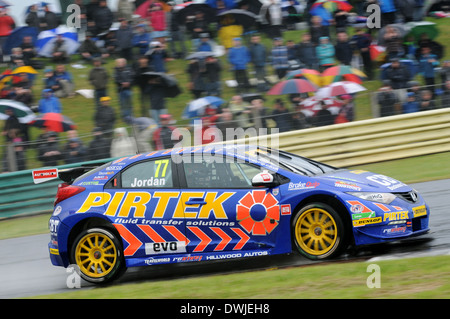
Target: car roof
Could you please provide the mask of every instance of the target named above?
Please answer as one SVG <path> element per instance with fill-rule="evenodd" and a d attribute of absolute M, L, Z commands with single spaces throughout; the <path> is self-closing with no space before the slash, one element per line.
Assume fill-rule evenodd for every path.
<path fill-rule="evenodd" d="M 133 163 L 144 160 L 149 159 L 168 156 L 180 156 L 190 154 L 223 155 L 233 157 L 255 163 L 256 164 L 268 164 L 268 161 L 261 161 L 259 155 L 262 153 L 266 153 L 269 149 L 261 146 L 242 144 L 216 144 L 212 145 L 204 145 L 160 150 L 123 157 L 115 160 L 111 162 L 110 166 L 116 165 L 127 166 Z"/>

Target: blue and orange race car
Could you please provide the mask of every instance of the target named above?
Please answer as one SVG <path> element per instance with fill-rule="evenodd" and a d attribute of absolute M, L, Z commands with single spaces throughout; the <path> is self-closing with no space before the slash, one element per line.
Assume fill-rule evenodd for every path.
<path fill-rule="evenodd" d="M 279 150 L 242 145 L 215 145 L 157 151 L 118 159 L 95 168 L 81 167 L 57 172 L 64 183 L 59 185 L 53 213 L 49 223 L 51 236 L 49 250 L 52 263 L 57 266 L 78 265 L 82 278 L 90 282 L 103 283 L 119 277 L 127 267 L 212 260 L 291 253 L 295 250 L 310 259 L 319 260 L 336 256 L 347 248 L 402 239 L 428 232 L 429 208 L 419 194 L 412 188 L 394 179 L 367 171 L 338 169 L 318 162 Z"/>

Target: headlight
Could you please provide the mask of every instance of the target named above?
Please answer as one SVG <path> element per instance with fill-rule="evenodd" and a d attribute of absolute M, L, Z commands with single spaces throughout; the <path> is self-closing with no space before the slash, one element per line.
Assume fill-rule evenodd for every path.
<path fill-rule="evenodd" d="M 348 192 L 346 193 L 359 198 L 370 201 L 377 202 L 385 204 L 389 204 L 393 201 L 394 201 L 396 197 L 394 194 L 388 193 L 384 193 L 364 192 Z"/>

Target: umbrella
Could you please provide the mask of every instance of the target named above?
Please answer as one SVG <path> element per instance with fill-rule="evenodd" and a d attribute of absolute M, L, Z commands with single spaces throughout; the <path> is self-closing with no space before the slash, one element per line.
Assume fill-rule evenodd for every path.
<path fill-rule="evenodd" d="M 12 72 L 9 68 L 2 73 L 0 75 L 0 90 L 4 88 L 5 84 L 5 83 L 9 82 L 12 78 L 12 83 L 14 84 L 20 82 L 20 77 L 17 75 L 12 74 Z"/>
<path fill-rule="evenodd" d="M 134 10 L 134 14 L 138 15 L 143 18 L 146 18 L 148 15 L 148 9 L 153 3 L 157 3 L 161 5 L 161 6 L 165 12 L 169 12 L 171 8 L 168 4 L 162 1 L 152 0 L 148 0 L 146 1 L 145 1 L 139 5 L 137 5 L 137 7 L 135 11 Z"/>
<path fill-rule="evenodd" d="M 341 109 L 342 103 L 336 99 L 331 97 L 325 98 L 318 98 L 317 96 L 313 96 L 306 99 L 299 104 L 303 107 L 301 111 L 305 116 L 314 116 L 318 111 L 322 109 L 322 106 L 320 102 L 324 102 L 327 108 L 333 115 L 337 115 Z"/>
<path fill-rule="evenodd" d="M 220 24 L 224 26 L 233 25 L 241 25 L 245 30 L 255 25 L 256 20 L 258 16 L 246 10 L 238 9 L 231 9 L 217 14 Z"/>
<path fill-rule="evenodd" d="M 156 128 L 158 125 L 156 121 L 154 119 L 146 117 L 140 117 L 136 118 L 132 118 L 131 122 L 132 124 L 137 126 L 140 132 L 148 128 L 153 129 L 151 128 Z"/>
<path fill-rule="evenodd" d="M 386 57 L 386 52 L 385 54 L 386 48 L 378 45 L 372 44 L 369 47 L 371 59 L 378 62 L 383 61 Z"/>
<path fill-rule="evenodd" d="M 322 23 L 321 24 L 326 26 L 330 25 L 330 20 L 334 19 L 333 18 L 330 12 L 326 9 L 320 6 L 318 6 L 310 10 L 310 15 L 313 16 L 317 16 L 321 17 L 322 21 Z"/>
<path fill-rule="evenodd" d="M 237 8 L 246 10 L 258 15 L 260 12 L 263 5 L 263 3 L 259 0 L 238 0 L 236 1 L 237 5 Z"/>
<path fill-rule="evenodd" d="M 386 26 L 379 30 L 378 37 L 378 45 L 380 45 L 384 46 L 385 44 L 385 36 L 386 34 L 390 36 L 391 37 L 398 37 L 402 39 L 406 35 L 407 31 L 404 25 L 400 24 L 390 24 Z"/>
<path fill-rule="evenodd" d="M 237 4 L 234 0 L 223 0 L 222 2 L 222 6 L 223 6 L 227 9 L 232 9 L 236 8 Z M 218 7 L 217 2 L 219 1 L 217 0 L 207 0 L 204 2 L 213 8 L 217 9 Z"/>
<path fill-rule="evenodd" d="M 19 67 L 13 70 L 11 74 L 15 75 L 24 73 L 28 74 L 32 74 L 34 75 L 39 73 L 32 67 L 30 66 L 21 66 L 23 67 Z"/>
<path fill-rule="evenodd" d="M 427 34 L 429 39 L 433 39 L 436 38 L 439 33 L 439 29 L 437 28 L 436 23 L 428 21 L 421 21 L 417 22 L 409 22 L 405 24 L 408 31 L 407 36 L 411 35 L 412 37 L 413 35 L 416 41 L 420 39 L 423 33 Z"/>
<path fill-rule="evenodd" d="M 3 0 L 0 0 L 0 7 L 7 7 L 11 6 L 9 3 Z"/>
<path fill-rule="evenodd" d="M 297 78 L 298 79 L 304 78 L 304 79 L 308 80 L 318 86 L 322 85 L 321 84 L 321 73 L 316 70 L 312 69 L 297 69 L 299 70 L 294 70 L 287 73 L 286 78 L 287 79 Z"/>
<path fill-rule="evenodd" d="M 413 78 L 414 78 L 416 74 L 418 74 L 420 70 L 419 67 L 419 63 L 414 60 L 406 59 L 402 59 L 398 61 L 403 65 L 409 70 L 412 79 Z M 387 79 L 386 75 L 386 71 L 387 69 L 392 63 L 389 62 L 382 65 L 381 66 L 381 80 L 385 80 Z"/>
<path fill-rule="evenodd" d="M 41 128 L 45 128 L 49 131 L 58 132 L 63 132 L 71 130 L 76 129 L 75 124 L 67 117 L 59 113 L 45 113 L 38 116 L 32 121 L 31 120 L 30 125 Z"/>
<path fill-rule="evenodd" d="M 27 36 L 31 36 L 32 38 L 32 43 L 35 43 L 39 32 L 37 28 L 33 27 L 19 27 L 15 29 L 11 32 L 11 33 L 6 39 L 5 43 L 3 45 L 3 53 L 7 55 L 11 54 L 12 49 L 18 47 L 22 44 L 23 38 Z"/>
<path fill-rule="evenodd" d="M 270 89 L 267 93 L 269 95 L 297 94 L 301 93 L 314 92 L 318 90 L 317 86 L 306 80 L 302 79 L 289 79 L 291 80 L 286 80 L 278 83 Z"/>
<path fill-rule="evenodd" d="M 205 59 L 203 58 L 214 56 L 214 53 L 210 51 L 198 51 L 193 53 L 192 53 L 188 55 L 185 59 L 187 60 L 198 59 Z"/>
<path fill-rule="evenodd" d="M 19 122 L 25 124 L 30 122 L 35 118 L 35 114 L 34 113 L 29 107 L 22 103 L 17 101 L 11 100 L 1 99 L 0 102 L 0 120 L 5 120 L 9 117 L 6 113 L 6 109 L 10 108 L 14 109 L 14 113 L 17 118 L 18 118 Z"/>
<path fill-rule="evenodd" d="M 364 87 L 356 83 L 348 81 L 343 81 L 339 82 L 335 82 L 329 85 L 318 90 L 315 96 L 318 98 L 324 98 L 338 96 L 346 94 L 351 94 L 359 92 L 366 90 Z"/>
<path fill-rule="evenodd" d="M 183 113 L 183 118 L 192 118 L 204 115 L 205 110 L 208 105 L 212 107 L 213 108 L 217 108 L 217 107 L 226 102 L 222 99 L 214 96 L 207 96 L 195 100 L 189 103 L 185 109 Z"/>
<path fill-rule="evenodd" d="M 190 4 L 179 10 L 176 16 L 176 20 L 177 19 L 179 24 L 184 25 L 186 24 L 187 18 L 187 17 L 194 16 L 198 12 L 202 12 L 204 15 L 204 19 L 209 23 L 214 22 L 216 19 L 216 9 L 215 9 L 204 3 L 190 3 Z"/>
<path fill-rule="evenodd" d="M 331 67 L 325 70 L 322 74 L 322 84 L 327 85 L 333 82 L 344 80 L 349 81 L 355 82 L 361 85 L 362 81 L 361 78 L 365 78 L 367 77 L 364 73 L 357 69 L 349 66 L 343 65 L 339 65 L 337 66 Z"/>
<path fill-rule="evenodd" d="M 45 57 L 52 57 L 53 45 L 57 38 L 57 35 L 62 35 L 63 38 L 67 47 L 68 53 L 70 55 L 75 53 L 80 45 L 78 41 L 78 37 L 76 29 L 63 26 L 58 27 L 58 28 L 50 30 L 40 32 L 37 39 L 36 46 L 38 49 L 38 54 Z"/>
<path fill-rule="evenodd" d="M 312 5 L 311 9 L 313 9 L 317 7 L 322 7 L 326 9 L 330 12 L 334 12 L 337 10 L 342 10 L 348 12 L 354 7 L 345 1 L 335 0 L 318 0 Z"/>
<path fill-rule="evenodd" d="M 173 77 L 172 76 L 165 73 L 157 72 L 146 72 L 142 74 L 147 80 L 154 79 L 158 79 L 158 84 L 162 86 L 164 90 L 165 96 L 166 97 L 172 98 L 177 96 L 181 93 L 181 89 L 179 88 L 177 80 Z"/>

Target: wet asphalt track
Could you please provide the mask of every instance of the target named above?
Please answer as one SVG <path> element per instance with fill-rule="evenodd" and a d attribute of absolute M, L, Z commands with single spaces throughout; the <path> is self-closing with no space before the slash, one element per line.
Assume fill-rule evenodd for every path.
<path fill-rule="evenodd" d="M 64 292 L 68 291 L 66 281 L 69 275 L 64 268 L 52 266 L 49 260 L 47 246 L 49 239 L 49 234 L 3 240 L 0 240 L 0 298 L 16 298 Z M 412 185 L 421 193 L 431 208 L 430 231 L 427 235 L 414 239 L 377 246 L 356 252 L 352 255 L 343 256 L 340 260 L 367 259 L 376 260 L 394 258 L 402 258 L 411 256 L 434 255 L 450 254 L 450 179 L 437 181 L 421 183 Z M 245 270 L 304 265 L 313 262 L 295 254 L 278 256 L 251 258 L 239 260 L 164 265 L 141 268 L 130 268 L 120 280 L 120 283 L 177 278 L 241 271 Z M 93 286 L 82 280 L 81 289 L 88 289 Z"/>

